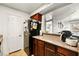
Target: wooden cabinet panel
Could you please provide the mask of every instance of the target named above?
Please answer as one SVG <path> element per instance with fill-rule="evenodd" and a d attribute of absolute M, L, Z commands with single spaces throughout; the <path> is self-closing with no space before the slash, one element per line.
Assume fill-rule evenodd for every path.
<path fill-rule="evenodd" d="M 56 53 L 56 56 L 66 56 L 60 53 Z"/>
<path fill-rule="evenodd" d="M 34 39 L 33 42 L 33 54 L 36 56 L 77 56 L 78 54 L 78 53 L 64 48 L 57 46 L 47 42 L 42 41 L 38 39 Z"/>
<path fill-rule="evenodd" d="M 77 53 L 70 50 L 64 49 L 66 48 L 58 47 L 57 50 L 57 52 L 62 54 L 66 56 L 76 56 L 77 54 Z"/>
<path fill-rule="evenodd" d="M 33 39 L 33 44 L 37 44 L 38 39 L 37 41 L 37 39 Z"/>
<path fill-rule="evenodd" d="M 44 41 L 38 40 L 38 44 L 43 45 L 44 45 Z"/>
<path fill-rule="evenodd" d="M 36 56 L 44 56 L 44 42 L 40 40 L 36 39 L 34 39 L 33 42 L 33 54 Z"/>
<path fill-rule="evenodd" d="M 45 42 L 45 56 L 56 56 L 56 46 L 52 44 Z"/>
<path fill-rule="evenodd" d="M 38 13 L 36 14 L 35 14 L 29 18 L 31 18 L 34 19 L 38 21 L 41 21 L 42 19 L 42 14 Z"/>
<path fill-rule="evenodd" d="M 33 49 L 33 53 L 36 57 L 37 55 L 37 48 L 38 48 L 36 44 L 34 44 Z"/>
<path fill-rule="evenodd" d="M 33 39 L 33 53 L 36 57 L 37 55 L 37 50 L 38 46 L 37 45 L 37 39 Z"/>
<path fill-rule="evenodd" d="M 55 52 L 56 50 L 56 46 L 52 44 L 46 42 L 45 44 L 45 48 L 46 47 L 52 50 L 52 52 Z"/>
<path fill-rule="evenodd" d="M 52 52 L 54 51 L 49 48 L 45 47 L 45 56 L 56 56 L 55 52 Z"/>
<path fill-rule="evenodd" d="M 42 45 L 38 44 L 38 56 L 44 56 L 44 50 L 45 52 L 44 48 L 44 45 Z"/>
<path fill-rule="evenodd" d="M 44 56 L 45 47 L 44 46 L 44 42 L 40 40 L 38 40 L 38 56 Z"/>

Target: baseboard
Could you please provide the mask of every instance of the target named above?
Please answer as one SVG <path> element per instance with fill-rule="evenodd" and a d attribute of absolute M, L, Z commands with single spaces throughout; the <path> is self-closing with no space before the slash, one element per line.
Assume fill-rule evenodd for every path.
<path fill-rule="evenodd" d="M 20 51 L 21 49 L 18 50 L 10 53 L 8 54 L 10 54 Z"/>

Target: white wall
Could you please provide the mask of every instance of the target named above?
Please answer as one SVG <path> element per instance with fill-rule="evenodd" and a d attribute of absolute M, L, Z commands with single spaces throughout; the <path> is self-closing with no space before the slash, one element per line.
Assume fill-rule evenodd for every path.
<path fill-rule="evenodd" d="M 54 21 L 54 23 L 53 23 L 53 31 L 55 33 L 62 31 L 62 30 L 72 30 L 70 29 L 70 24 L 68 23 L 69 20 L 79 19 L 79 4 L 73 4 L 63 7 L 56 10 L 55 11 L 51 11 L 50 13 L 47 13 L 47 14 L 43 15 L 45 17 L 43 18 L 45 20 L 46 19 L 46 16 L 47 14 L 51 14 Z M 64 27 L 61 29 L 58 28 L 58 22 L 61 21 L 64 24 Z M 45 30 L 44 26 L 42 27 L 44 31 Z M 44 25 L 44 24 L 43 24 Z"/>
<path fill-rule="evenodd" d="M 7 30 L 8 19 L 9 15 L 13 15 L 18 16 L 22 18 L 22 22 L 24 22 L 24 20 L 28 20 L 29 16 L 29 14 L 25 13 L 12 9 L 5 7 L 1 5 L 0 6 L 0 34 L 4 35 L 3 36 L 3 44 L 2 42 L 3 46 L 3 55 L 9 54 L 8 53 L 8 47 L 7 42 L 8 38 L 8 34 L 7 34 L 9 30 Z"/>

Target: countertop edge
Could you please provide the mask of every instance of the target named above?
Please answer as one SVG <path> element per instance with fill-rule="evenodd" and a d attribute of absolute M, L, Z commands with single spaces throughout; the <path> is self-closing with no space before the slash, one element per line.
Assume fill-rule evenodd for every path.
<path fill-rule="evenodd" d="M 79 53 L 79 51 L 76 50 L 79 50 L 79 49 L 75 50 L 70 49 L 59 45 L 57 44 L 55 44 L 51 42 L 44 40 L 44 37 L 42 41 L 49 42 L 47 43 L 53 44 L 59 46 L 63 48 L 65 48 L 72 51 Z M 38 36 L 33 36 L 33 38 L 35 38 L 39 40 L 42 40 L 39 38 L 36 37 Z M 75 47 L 70 46 L 70 47 L 75 48 Z"/>

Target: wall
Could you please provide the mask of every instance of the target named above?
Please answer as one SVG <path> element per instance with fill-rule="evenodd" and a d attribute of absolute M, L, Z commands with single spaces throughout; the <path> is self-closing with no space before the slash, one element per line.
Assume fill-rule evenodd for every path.
<path fill-rule="evenodd" d="M 66 6 L 58 9 L 54 11 L 51 11 L 51 12 L 44 15 L 43 14 L 43 19 L 46 20 L 46 15 L 48 14 L 52 15 L 53 25 L 53 33 L 55 33 L 59 32 L 63 30 L 71 30 L 70 25 L 71 24 L 67 21 L 79 19 L 79 4 L 72 4 L 67 6 Z M 58 22 L 62 22 L 64 26 L 62 29 L 58 28 Z M 43 29 L 41 30 L 45 30 L 44 26 L 45 26 L 43 23 L 43 28 L 42 26 Z M 44 20 L 43 22 L 44 23 Z"/>
<path fill-rule="evenodd" d="M 9 7 L 5 7 L 1 5 L 0 6 L 0 34 L 4 35 L 3 36 L 3 44 L 2 42 L 3 46 L 3 55 L 7 55 L 8 53 L 8 47 L 7 43 L 8 37 L 8 31 L 10 30 L 7 30 L 8 19 L 9 15 L 13 15 L 18 16 L 22 18 L 22 22 L 24 22 L 24 20 L 28 20 L 29 16 L 29 14 L 25 13 L 12 9 L 8 8 Z M 22 39 L 23 39 L 23 38 L 22 37 Z M 22 46 L 22 48 L 23 48 L 23 47 Z"/>

